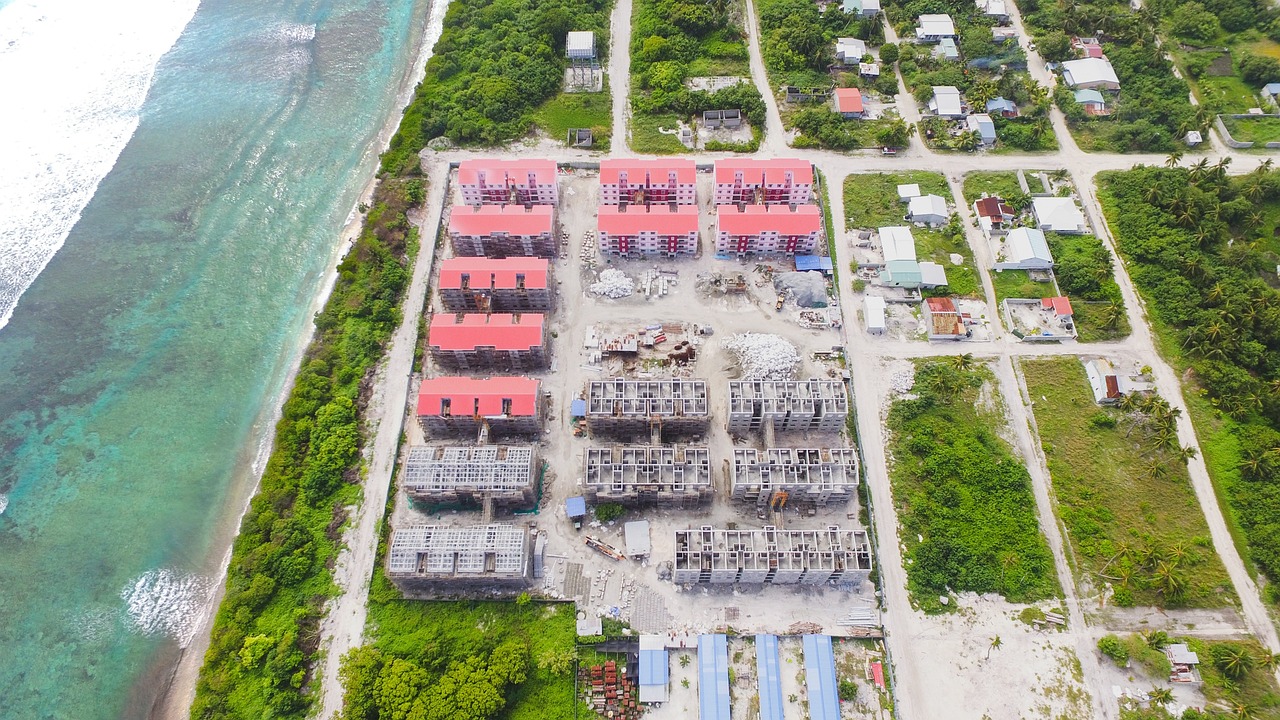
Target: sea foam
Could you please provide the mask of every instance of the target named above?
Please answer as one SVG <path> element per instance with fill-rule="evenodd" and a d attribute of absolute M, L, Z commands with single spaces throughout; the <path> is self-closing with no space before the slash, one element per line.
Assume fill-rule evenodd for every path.
<path fill-rule="evenodd" d="M 136 631 L 145 635 L 162 635 L 176 640 L 180 646 L 187 647 L 198 629 L 214 588 L 214 582 L 208 577 L 164 569 L 145 572 L 124 588 L 121 593 L 130 626 Z"/>
<path fill-rule="evenodd" d="M 5 110 L 0 117 L 0 289 L 0 328 L 7 324 L 20 297 L 57 252 L 103 178 L 109 171 L 139 124 L 139 113 L 160 58 L 176 41 L 199 5 L 199 0 L 134 0 L 125 4 L 93 0 L 18 0 L 0 7 L 0 97 Z"/>

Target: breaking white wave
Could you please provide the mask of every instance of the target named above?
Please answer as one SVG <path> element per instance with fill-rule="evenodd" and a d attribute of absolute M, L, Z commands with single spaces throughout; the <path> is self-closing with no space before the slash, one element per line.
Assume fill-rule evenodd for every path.
<path fill-rule="evenodd" d="M 3 514 L 6 509 L 7 509 L 9 502 L 8 496 L 4 494 L 0 494 L 0 514 Z"/>
<path fill-rule="evenodd" d="M 188 645 L 198 629 L 214 588 L 214 582 L 208 577 L 164 569 L 145 572 L 120 592 L 125 604 L 129 622 L 133 629 L 145 635 L 161 635 L 176 639 L 182 648 Z"/>
<path fill-rule="evenodd" d="M 122 4 L 95 0 L 17 0 L 0 8 L 0 96 L 4 109 L 0 123 L 0 328 L 7 324 L 20 297 L 61 246 L 102 179 L 109 172 L 138 125 L 140 110 L 160 58 L 176 41 L 199 5 L 199 0 L 134 0 Z"/>

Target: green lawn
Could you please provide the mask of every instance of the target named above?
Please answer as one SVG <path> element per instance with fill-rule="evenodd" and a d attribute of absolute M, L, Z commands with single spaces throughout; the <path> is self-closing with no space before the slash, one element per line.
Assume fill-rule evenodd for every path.
<path fill-rule="evenodd" d="M 670 130 L 678 127 L 679 119 L 675 114 L 649 115 L 632 113 L 629 120 L 630 144 L 633 151 L 643 154 L 676 154 L 690 152 L 673 133 L 662 133 L 658 131 L 659 127 Z"/>
<path fill-rule="evenodd" d="M 1131 332 L 1122 294 L 1115 280 L 1112 258 L 1098 237 L 1087 234 L 1083 235 L 1048 233 L 1047 240 L 1056 264 L 1056 279 L 1062 293 L 1070 298 L 1074 311 L 1079 340 L 1083 342 L 1097 342 L 1114 340 L 1127 337 Z"/>
<path fill-rule="evenodd" d="M 1026 270 L 1006 270 L 1000 271 L 992 270 L 991 275 L 997 303 L 1009 298 L 1022 299 L 1033 299 L 1054 296 L 1058 290 L 1052 282 L 1045 283 L 1032 280 Z"/>
<path fill-rule="evenodd" d="M 607 75 L 604 80 L 604 91 L 599 93 L 561 93 L 546 102 L 534 112 L 535 123 L 554 139 L 564 142 L 568 131 L 574 128 L 591 128 L 594 135 L 594 149 L 609 150 L 612 105 Z"/>
<path fill-rule="evenodd" d="M 938 194 L 952 202 L 951 194 L 945 179 L 941 174 L 927 171 L 911 171 L 898 173 L 854 174 L 847 176 L 844 189 L 844 198 L 847 228 L 873 228 L 892 225 L 902 225 L 907 205 L 899 201 L 896 188 L 900 184 L 919 184 L 923 194 Z"/>
<path fill-rule="evenodd" d="M 1119 314 L 1111 308 L 1112 303 L 1107 301 L 1085 301 L 1072 298 L 1072 306 L 1078 336 L 1077 340 L 1081 342 L 1105 342 L 1123 339 L 1132 333 L 1127 314 L 1124 311 L 1123 301 L 1119 301 Z"/>
<path fill-rule="evenodd" d="M 1243 142 L 1254 142 L 1260 145 L 1269 142 L 1280 141 L 1280 118 L 1269 117 L 1247 118 L 1239 119 L 1223 116 L 1223 122 L 1234 139 Z"/>
<path fill-rule="evenodd" d="M 946 270 L 948 285 L 932 291 L 926 291 L 926 295 L 982 298 L 983 292 L 979 276 L 974 266 L 970 250 L 963 236 L 955 236 L 944 229 L 912 228 L 917 246 L 917 256 L 920 261 L 933 261 L 943 266 Z M 964 258 L 964 262 L 960 265 L 951 264 L 950 254 L 958 254 Z"/>
<path fill-rule="evenodd" d="M 1023 193 L 1018 182 L 1016 172 L 1002 171 L 984 171 L 965 174 L 963 189 L 966 200 L 970 204 L 985 195 L 997 196 L 1005 199 Z"/>
<path fill-rule="evenodd" d="M 1158 447 L 1145 426 L 1135 426 L 1134 415 L 1096 405 L 1082 363 L 1074 357 L 1024 361 L 1023 369 L 1061 517 L 1066 529 L 1078 579 L 1096 587 L 1107 581 L 1118 589 L 1118 604 L 1208 607 L 1230 604 L 1235 597 L 1229 579 L 1214 551 L 1205 519 L 1191 487 L 1185 464 L 1171 449 Z M 1159 564 L 1163 564 L 1183 583 L 1184 596 L 1166 598 L 1156 589 Z"/>

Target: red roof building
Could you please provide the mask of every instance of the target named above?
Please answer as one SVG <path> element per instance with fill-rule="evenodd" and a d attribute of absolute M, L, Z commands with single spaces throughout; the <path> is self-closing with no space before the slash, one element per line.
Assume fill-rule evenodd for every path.
<path fill-rule="evenodd" d="M 552 286 L 549 261 L 543 258 L 515 257 L 501 259 L 470 257 L 454 257 L 442 261 L 437 283 L 442 302 L 448 312 L 547 312 L 552 309 Z"/>
<path fill-rule="evenodd" d="M 776 159 L 764 160 L 731 158 L 717 161 L 715 165 L 715 204 L 806 204 L 811 201 L 814 179 L 813 166 L 807 161 L 792 159 Z"/>
<path fill-rule="evenodd" d="M 998 197 L 992 196 L 982 198 L 974 202 L 973 208 L 980 227 L 989 234 L 993 231 L 999 231 L 1004 229 L 1005 225 L 1013 221 L 1015 216 L 1014 209 Z"/>
<path fill-rule="evenodd" d="M 803 254 L 813 254 L 821 244 L 823 235 L 822 216 L 816 205 L 799 205 L 793 209 L 786 205 L 748 205 L 741 209 L 733 204 L 718 207 L 716 249 L 717 254 Z"/>
<path fill-rule="evenodd" d="M 600 162 L 600 205 L 667 203 L 686 205 L 696 205 L 696 168 L 693 160 L 677 159 L 607 159 Z"/>
<path fill-rule="evenodd" d="M 422 381 L 419 391 L 417 414 L 425 432 L 433 436 L 445 436 L 463 434 L 475 436 L 486 425 L 494 435 L 533 434 L 539 433 L 543 414 L 540 381 L 531 378 L 513 377 L 480 379 L 465 377 L 438 377 Z"/>
<path fill-rule="evenodd" d="M 967 334 L 961 317 L 957 307 L 951 298 L 926 298 L 924 306 L 924 313 L 928 338 L 932 340 L 956 340 L 964 338 Z"/>
<path fill-rule="evenodd" d="M 552 257 L 559 251 L 554 238 L 554 209 L 548 205 L 536 205 L 529 207 L 518 205 L 456 205 L 450 212 L 448 231 L 455 255 L 472 257 L 477 256 L 504 257 L 510 256 L 531 257 Z"/>
<path fill-rule="evenodd" d="M 454 370 L 489 370 L 510 372 L 540 369 L 547 366 L 547 343 L 543 314 L 463 314 L 441 313 L 432 316 L 429 329 L 428 344 L 433 360 L 441 366 Z"/>
<path fill-rule="evenodd" d="M 1064 296 L 1060 296 L 1049 298 L 1042 298 L 1042 309 L 1051 311 L 1058 319 L 1069 319 L 1073 317 L 1073 310 L 1069 298 Z"/>
<path fill-rule="evenodd" d="M 845 118 L 862 118 L 865 112 L 862 94 L 858 88 L 836 88 L 833 93 L 836 111 Z"/>
<path fill-rule="evenodd" d="M 698 225 L 699 219 L 696 205 L 662 205 L 605 206 L 599 208 L 597 221 L 599 250 L 603 254 L 621 256 L 648 255 L 692 255 L 697 252 L 699 237 Z"/>
<path fill-rule="evenodd" d="M 523 159 L 514 160 L 477 159 L 462 161 L 459 166 L 457 183 L 464 203 L 469 205 L 508 204 L 556 205 L 558 200 L 556 163 L 551 160 Z"/>

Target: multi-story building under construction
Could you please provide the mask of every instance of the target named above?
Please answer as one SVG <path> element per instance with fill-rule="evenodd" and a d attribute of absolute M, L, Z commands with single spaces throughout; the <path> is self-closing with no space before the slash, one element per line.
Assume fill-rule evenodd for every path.
<path fill-rule="evenodd" d="M 457 257 L 442 260 L 436 285 L 443 305 L 448 312 L 503 313 L 548 312 L 552 309 L 553 295 L 553 284 L 548 260 L 544 258 L 526 257 L 510 257 L 501 259 L 478 257 Z"/>
<path fill-rule="evenodd" d="M 806 431 L 839 432 L 845 425 L 849 410 L 848 396 L 843 381 L 812 378 L 807 380 L 750 380 L 730 381 L 728 430 L 732 433 L 744 434 L 751 431 L 765 430 L 767 424 L 771 423 L 773 432 Z"/>
<path fill-rule="evenodd" d="M 729 474 L 732 498 L 780 509 L 788 505 L 807 504 L 822 506 L 835 503 L 847 503 L 853 498 L 858 484 L 858 456 L 853 448 L 816 449 L 812 448 L 773 448 L 762 450 L 751 448 L 735 448 Z"/>
<path fill-rule="evenodd" d="M 451 591 L 463 586 L 525 585 L 530 574 L 531 559 L 530 534 L 527 528 L 501 524 L 456 527 L 437 525 L 421 525 L 399 528 L 393 531 L 387 561 L 387 577 L 405 592 Z"/>
<path fill-rule="evenodd" d="M 644 434 L 667 436 L 678 435 L 698 435 L 706 432 L 709 421 L 709 408 L 707 386 L 705 380 L 671 378 L 648 380 L 629 380 L 622 378 L 592 381 L 588 385 L 586 420 L 591 433 L 630 436 Z"/>
<path fill-rule="evenodd" d="M 783 530 L 770 525 L 758 530 L 736 530 L 718 529 L 708 525 L 697 529 L 677 530 L 675 534 L 675 550 L 672 579 L 676 584 L 716 584 L 751 583 L 818 585 L 833 582 L 860 585 L 869 575 L 872 564 L 870 547 L 865 531 L 843 531 L 837 526 L 829 526 L 824 530 Z"/>
<path fill-rule="evenodd" d="M 410 448 L 406 461 L 402 484 L 407 495 L 415 500 L 434 505 L 451 505 L 463 502 L 481 504 L 488 500 L 496 504 L 512 506 L 529 506 L 535 499 L 536 454 L 532 445 L 484 445 L 480 446 L 415 446 Z"/>
<path fill-rule="evenodd" d="M 713 493 L 712 471 L 708 449 L 704 447 L 682 447 L 633 445 L 589 448 L 585 457 L 584 492 L 591 502 L 615 502 L 628 505 L 693 505 L 709 501 Z"/>

